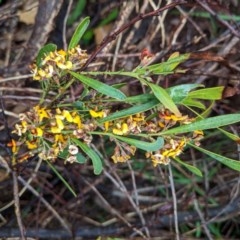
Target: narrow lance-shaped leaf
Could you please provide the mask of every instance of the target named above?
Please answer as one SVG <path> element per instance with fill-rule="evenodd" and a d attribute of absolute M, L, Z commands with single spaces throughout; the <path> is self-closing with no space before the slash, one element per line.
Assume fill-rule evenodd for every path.
<path fill-rule="evenodd" d="M 207 150 L 197 146 L 193 144 L 189 144 L 189 143 L 187 144 L 196 149 L 211 157 L 225 165 L 234 170 L 239 171 L 240 171 L 240 161 L 234 160 L 223 156 Z"/>
<path fill-rule="evenodd" d="M 215 103 L 216 102 L 212 100 L 208 107 L 206 108 L 208 109 L 206 109 L 200 114 L 197 113 L 196 115 L 198 115 L 198 118 L 197 116 L 196 121 L 204 119 L 209 117 L 212 111 L 213 107 Z"/>
<path fill-rule="evenodd" d="M 188 94 L 188 97 L 193 98 L 208 100 L 218 100 L 222 98 L 222 93 L 224 89 L 224 87 L 222 86 L 218 87 L 215 87 L 211 88 L 201 89 L 193 91 Z"/>
<path fill-rule="evenodd" d="M 68 25 L 72 26 L 74 22 L 78 21 L 77 20 L 81 15 L 84 10 L 87 3 L 87 1 L 85 0 L 80 0 L 82 1 L 77 1 L 75 6 L 71 13 L 68 17 L 67 21 L 67 25 Z"/>
<path fill-rule="evenodd" d="M 89 17 L 84 18 L 81 22 L 80 22 L 73 35 L 71 39 L 69 44 L 68 49 L 71 49 L 77 46 L 79 42 L 86 30 L 90 22 Z"/>
<path fill-rule="evenodd" d="M 126 137 L 118 136 L 119 135 L 114 135 L 115 138 L 119 139 L 119 140 L 127 143 L 134 146 L 139 149 L 141 149 L 145 151 L 156 151 L 162 148 L 164 144 L 164 139 L 160 137 L 158 137 L 156 141 L 152 142 L 148 142 L 135 139 Z"/>
<path fill-rule="evenodd" d="M 149 83 L 148 84 L 153 92 L 153 93 L 156 97 L 163 105 L 164 107 L 168 109 L 175 114 L 175 115 L 180 116 L 181 114 L 178 109 L 176 105 L 173 101 L 169 95 L 166 90 L 155 84 Z"/>
<path fill-rule="evenodd" d="M 199 84 L 183 84 L 175 86 L 174 86 L 170 88 L 166 89 L 169 95 L 175 103 L 179 103 L 185 98 L 186 98 L 191 90 L 199 87 L 203 87 L 203 85 Z"/>
<path fill-rule="evenodd" d="M 185 167 L 191 172 L 200 177 L 202 177 L 202 172 L 197 168 L 182 161 L 177 157 L 176 157 L 173 159 L 177 161 L 177 162 Z"/>
<path fill-rule="evenodd" d="M 197 130 L 203 130 L 212 129 L 240 122 L 240 114 L 228 114 L 222 116 L 212 117 L 194 122 L 190 124 L 184 125 L 174 128 L 161 132 L 161 135 L 176 134 L 191 132 Z"/>
<path fill-rule="evenodd" d="M 114 113 L 106 117 L 99 120 L 98 121 L 99 123 L 103 123 L 108 121 L 112 121 L 116 119 L 122 118 L 139 113 L 144 112 L 151 109 L 159 104 L 159 101 L 155 99 L 149 102 L 139 105 L 134 106 L 127 109 L 122 110 Z"/>
<path fill-rule="evenodd" d="M 69 190 L 74 196 L 75 197 L 77 197 L 77 195 L 70 185 L 68 183 L 57 170 L 48 160 L 47 162 L 48 164 L 53 171 L 57 176 Z"/>
<path fill-rule="evenodd" d="M 240 143 L 240 137 L 236 135 L 226 131 L 220 128 L 218 130 L 220 131 L 225 135 L 232 140 L 237 142 Z"/>
<path fill-rule="evenodd" d="M 134 96 L 127 97 L 124 101 L 127 103 L 133 104 L 136 103 L 142 103 L 151 101 L 156 99 L 157 98 L 153 95 L 155 94 L 144 93 L 146 94 L 141 94 Z"/>
<path fill-rule="evenodd" d="M 154 74 L 165 75 L 167 75 L 173 73 L 176 67 L 181 63 L 185 61 L 189 58 L 190 54 L 181 54 L 180 56 L 178 52 L 176 52 L 172 54 L 167 61 L 162 63 L 151 65 L 146 67 L 146 70 L 149 71 Z"/>
<path fill-rule="evenodd" d="M 98 92 L 108 96 L 116 99 L 123 100 L 126 98 L 125 94 L 119 90 L 115 88 L 103 83 L 99 81 L 85 76 L 75 72 L 69 71 L 72 76 L 73 76 L 84 84 L 94 89 Z"/>
<path fill-rule="evenodd" d="M 79 147 L 82 149 L 82 150 L 92 161 L 93 166 L 94 170 L 94 174 L 98 175 L 102 172 L 103 166 L 102 167 L 102 162 L 98 154 L 86 144 L 78 140 L 79 139 L 72 138 L 71 140 Z"/>
<path fill-rule="evenodd" d="M 181 103 L 182 104 L 189 107 L 195 107 L 200 109 L 204 109 L 202 110 L 206 109 L 206 106 L 198 100 L 189 98 L 188 97 L 184 99 Z"/>

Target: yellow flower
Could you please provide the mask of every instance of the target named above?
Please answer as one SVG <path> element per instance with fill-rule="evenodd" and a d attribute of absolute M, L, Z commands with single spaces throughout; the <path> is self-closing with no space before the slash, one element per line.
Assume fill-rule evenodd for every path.
<path fill-rule="evenodd" d="M 187 116 L 179 116 L 172 114 L 171 113 L 170 118 L 171 120 L 176 121 L 183 121 L 187 119 L 189 117 Z"/>
<path fill-rule="evenodd" d="M 49 115 L 45 108 L 42 108 L 38 105 L 34 107 L 35 113 L 36 111 L 39 119 L 39 122 L 43 122 L 41 121 L 45 118 L 49 118 Z"/>
<path fill-rule="evenodd" d="M 10 141 L 7 145 L 9 148 L 10 146 L 13 154 L 17 152 L 17 145 L 15 140 L 13 139 L 11 139 L 11 143 Z"/>
<path fill-rule="evenodd" d="M 43 129 L 39 127 L 36 128 L 37 135 L 38 137 L 42 137 L 43 135 Z"/>
<path fill-rule="evenodd" d="M 68 61 L 65 63 L 63 63 L 59 61 L 60 62 L 56 62 L 58 67 L 61 69 L 65 70 L 68 69 L 72 69 L 73 66 L 72 62 Z"/>
<path fill-rule="evenodd" d="M 165 144 L 164 148 L 161 149 L 153 153 L 151 152 L 147 152 L 146 155 L 147 158 L 151 158 L 153 165 L 155 168 L 158 164 L 162 164 L 166 165 L 169 164 L 170 160 L 170 158 L 173 158 L 181 154 L 186 144 L 186 140 L 187 139 L 183 138 L 180 140 L 168 139 L 167 143 Z"/>
<path fill-rule="evenodd" d="M 163 123 L 160 121 L 158 121 L 158 124 L 160 128 L 164 128 L 165 127 L 164 123 Z"/>
<path fill-rule="evenodd" d="M 104 125 L 105 131 L 108 131 L 110 123 L 109 121 L 105 122 Z"/>
<path fill-rule="evenodd" d="M 38 74 L 37 76 L 37 70 L 36 73 L 33 74 L 33 79 L 36 80 L 41 80 L 41 78 Z"/>
<path fill-rule="evenodd" d="M 57 51 L 57 55 L 58 54 L 64 57 L 66 56 L 66 52 L 64 50 L 60 49 L 61 50 Z"/>
<path fill-rule="evenodd" d="M 145 116 L 144 115 L 139 113 L 139 114 L 134 115 L 132 118 L 134 121 L 139 122 L 144 121 L 145 120 Z"/>
<path fill-rule="evenodd" d="M 117 135 L 123 135 L 128 133 L 129 129 L 127 124 L 126 123 L 120 124 L 122 125 L 118 124 L 115 126 L 118 128 L 113 128 L 113 133 Z"/>
<path fill-rule="evenodd" d="M 187 115 L 183 116 L 179 115 L 181 116 L 178 116 L 174 114 L 173 114 L 169 111 L 166 109 L 161 112 L 159 114 L 160 119 L 163 119 L 167 121 L 182 122 L 188 119 L 188 116 Z"/>
<path fill-rule="evenodd" d="M 102 118 L 103 118 L 104 114 L 104 112 L 103 111 L 99 111 L 99 112 L 93 110 L 89 110 L 90 115 L 94 118 L 99 118 L 97 117 Z"/>
<path fill-rule="evenodd" d="M 65 142 L 64 138 L 62 134 L 56 134 L 55 133 L 54 138 L 55 143 L 59 143 L 57 142 L 64 143 Z"/>
<path fill-rule="evenodd" d="M 204 134 L 202 130 L 195 130 L 193 133 L 193 138 L 200 136 L 203 136 Z"/>
<path fill-rule="evenodd" d="M 78 116 L 76 112 L 75 111 L 72 115 L 73 117 L 73 121 L 72 122 L 77 124 L 78 128 L 80 129 L 82 126 L 81 119 L 79 115 Z"/>
<path fill-rule="evenodd" d="M 55 118 L 56 122 L 54 124 L 51 128 L 51 132 L 54 133 L 62 133 L 60 132 L 64 129 L 64 125 L 62 119 L 63 121 L 63 116 L 59 115 L 56 115 Z"/>
<path fill-rule="evenodd" d="M 122 162 L 120 163 L 125 162 L 130 159 L 130 156 L 128 155 L 123 154 L 125 155 L 115 155 L 117 154 L 114 155 L 111 157 L 114 162 L 115 163 Z"/>
<path fill-rule="evenodd" d="M 39 69 L 37 73 L 41 78 L 42 76 L 42 78 L 46 76 L 46 72 L 42 69 Z"/>
<path fill-rule="evenodd" d="M 167 157 L 165 157 L 160 154 L 154 154 L 156 155 L 152 155 L 151 159 L 152 159 L 153 166 L 155 167 L 159 164 L 168 165 L 170 163 L 170 159 Z"/>
<path fill-rule="evenodd" d="M 28 149 L 35 149 L 39 146 L 35 143 L 37 142 L 26 141 L 26 146 L 27 144 Z"/>
<path fill-rule="evenodd" d="M 66 119 L 68 122 L 73 122 L 73 118 L 69 111 L 67 110 L 63 110 L 63 115 Z"/>
<path fill-rule="evenodd" d="M 187 142 L 186 138 L 183 137 L 179 143 L 178 148 L 183 149 L 185 147 Z"/>

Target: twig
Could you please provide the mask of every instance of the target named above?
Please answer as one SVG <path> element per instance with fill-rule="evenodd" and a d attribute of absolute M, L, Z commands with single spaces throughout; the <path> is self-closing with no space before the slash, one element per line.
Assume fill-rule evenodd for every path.
<path fill-rule="evenodd" d="M 208 237 L 209 240 L 213 240 L 213 239 L 209 230 L 207 226 L 206 222 L 202 213 L 199 207 L 198 203 L 196 199 L 194 199 L 194 207 L 198 214 L 200 219 L 201 219 L 201 221 L 202 225 L 207 237 Z"/>
<path fill-rule="evenodd" d="M 40 158 L 37 164 L 31 177 L 28 179 L 27 184 L 30 184 L 38 171 L 39 167 L 40 168 L 42 160 Z M 4 211 L 10 207 L 14 204 L 14 203 L 13 199 L 12 201 L 5 205 L 4 207 L 0 208 L 0 213 Z M 27 188 L 25 185 L 18 194 L 20 198 L 26 190 Z M 10 172 L 11 172 L 11 169 L 9 168 L 6 169 Z"/>
<path fill-rule="evenodd" d="M 117 217 L 125 223 L 128 227 L 132 228 L 131 222 L 130 224 L 123 216 L 122 218 L 122 216 L 116 209 L 111 206 L 108 202 L 96 188 L 96 187 L 90 184 L 87 180 L 83 179 L 83 180 L 96 194 L 104 205 L 108 211 Z"/>
<path fill-rule="evenodd" d="M 169 178 L 171 187 L 173 202 L 174 218 L 175 232 L 176 236 L 176 240 L 180 240 L 179 230 L 178 223 L 178 218 L 177 205 L 177 201 L 176 196 L 174 183 L 172 171 L 171 165 L 169 163 L 168 167 L 169 171 Z"/>
<path fill-rule="evenodd" d="M 78 237 L 94 239 L 99 236 L 108 236 L 112 235 L 119 236 L 124 233 L 127 234 L 126 228 L 119 226 L 121 227 L 110 226 L 112 227 L 94 227 L 90 227 L 78 228 L 74 230 L 73 235 L 76 237 Z M 65 230 L 61 229 L 53 229 L 55 230 L 47 229 L 38 229 L 30 228 L 26 230 L 26 237 L 32 237 L 44 239 L 72 239 L 72 235 Z M 207 214 L 209 218 L 213 217 L 217 215 L 221 212 L 221 216 L 225 216 L 228 214 L 234 214 L 235 216 L 239 215 L 240 209 L 240 203 L 239 199 L 234 200 L 236 201 L 230 203 L 227 208 L 224 208 L 224 211 L 222 211 L 223 207 L 221 206 L 207 209 Z M 194 211 L 185 211 L 178 213 L 178 223 L 182 224 L 197 221 L 199 221 L 199 215 Z M 159 217 L 156 221 L 152 222 L 151 227 L 161 229 L 168 227 L 172 222 L 173 218 L 172 214 L 168 215 L 164 215 Z M 0 231 L 0 238 L 5 237 L 19 237 L 20 234 L 19 229 L 13 228 L 6 228 L 2 227 Z M 155 211 L 161 207 L 162 203 L 158 203 L 153 210 Z M 214 219 L 208 222 L 212 223 L 221 221 L 221 219 Z"/>
<path fill-rule="evenodd" d="M 15 166 L 13 166 L 12 174 L 13 182 L 13 193 L 14 201 L 15 213 L 17 220 L 18 226 L 21 234 L 21 238 L 24 240 L 25 238 L 25 229 L 22 222 L 20 207 L 19 195 L 18 183 L 17 178 L 17 174 L 15 168 Z M 1 95 L 0 101 L 1 105 L 5 130 L 6 131 L 8 143 L 9 142 L 11 141 L 11 136 L 8 125 L 6 117 L 4 110 L 5 110 L 2 94 Z M 13 159 L 14 157 L 13 153 L 8 149 L 7 152 L 10 158 Z M 13 161 L 12 162 L 13 164 Z"/>
<path fill-rule="evenodd" d="M 122 40 L 122 36 L 123 36 L 121 33 L 118 39 L 114 53 L 114 56 L 112 62 L 112 71 L 115 71 L 115 67 L 116 65 L 117 59 L 119 52 L 120 45 Z"/>
<path fill-rule="evenodd" d="M 26 236 L 25 228 L 22 221 L 20 208 L 19 193 L 18 183 L 17 178 L 17 174 L 15 170 L 12 171 L 13 185 L 13 193 L 14 199 L 15 213 L 17 220 L 18 226 L 20 231 L 21 239 L 25 240 L 26 239 L 25 234 Z"/>
<path fill-rule="evenodd" d="M 67 50 L 67 45 L 66 34 L 66 30 L 67 22 L 71 9 L 73 2 L 73 0 L 69 0 L 68 6 L 66 14 L 64 18 L 63 25 L 63 30 L 62 34 L 63 44 L 63 49 L 66 50 Z"/>
<path fill-rule="evenodd" d="M 22 79 L 26 79 L 30 77 L 33 77 L 33 74 L 24 74 L 26 75 L 16 76 L 12 76 L 7 78 L 3 78 L 1 77 L 0 79 L 1 83 L 6 82 L 18 80 Z"/>
<path fill-rule="evenodd" d="M 18 180 L 29 190 L 37 197 L 39 198 L 39 199 L 46 207 L 55 217 L 61 224 L 64 229 L 69 233 L 71 233 L 71 231 L 68 225 L 67 224 L 62 218 L 59 214 L 45 199 L 41 197 L 39 193 L 29 184 L 20 176 L 18 176 Z"/>
<path fill-rule="evenodd" d="M 79 237 L 82 239 L 95 239 L 100 236 L 110 236 L 118 234 L 124 234 L 126 233 L 126 229 L 121 227 L 97 228 L 87 228 L 83 227 L 85 228 L 80 228 L 75 231 L 74 234 L 75 237 Z M 31 228 L 33 229 L 28 229 L 26 233 L 27 237 L 34 237 L 34 239 L 40 238 L 41 239 L 55 239 L 72 240 L 73 238 L 72 234 L 62 229 L 53 229 L 55 230 L 47 229 L 39 229 Z M 20 234 L 19 229 L 13 228 L 1 228 L 0 233 L 0 237 L 10 237 L 19 237 Z"/>
<path fill-rule="evenodd" d="M 206 1 L 198 0 L 195 1 L 203 8 L 207 11 L 214 17 L 216 18 L 218 22 L 219 22 L 228 28 L 232 33 L 233 34 L 237 37 L 240 38 L 240 33 L 235 30 L 227 21 L 223 20 L 219 17 L 217 13 L 212 10 L 209 5 L 207 5 Z"/>
<path fill-rule="evenodd" d="M 139 202 L 137 188 L 136 182 L 135 175 L 130 162 L 127 162 L 131 175 L 133 187 L 135 199 L 136 199 L 135 208 L 141 220 L 143 226 L 146 226 L 146 221 L 141 210 L 139 206 Z M 150 238 L 150 232 L 148 228 L 147 227 L 143 227 L 145 228 L 147 237 Z M 132 197 L 132 200 L 134 203 L 133 199 Z"/>
<path fill-rule="evenodd" d="M 182 4 L 186 4 L 187 2 L 183 0 L 179 0 L 181 1 L 176 1 L 173 3 L 167 5 L 154 11 L 148 12 L 150 13 L 140 14 L 134 18 L 128 23 L 124 25 L 118 30 L 111 34 L 102 41 L 102 42 L 92 54 L 80 70 L 81 71 L 85 70 L 90 63 L 94 60 L 96 56 L 107 44 L 116 39 L 117 36 L 124 31 L 137 22 L 141 20 L 145 19 L 149 17 L 159 16 L 160 13 L 165 10 L 173 8 L 178 5 Z"/>
<path fill-rule="evenodd" d="M 8 37 L 7 44 L 6 52 L 5 57 L 4 66 L 6 69 L 9 65 L 11 53 L 12 48 L 12 44 L 14 36 L 14 32 L 16 31 L 17 23 L 17 19 L 16 17 L 12 17 L 10 21 L 10 25 L 9 34 L 6 36 Z M 17 1 L 15 0 L 16 1 L 12 1 L 11 8 L 11 13 L 15 13 L 17 10 Z"/>
<path fill-rule="evenodd" d="M 123 183 L 118 177 L 115 173 L 115 175 L 118 180 L 118 182 L 106 171 L 104 169 L 104 175 L 110 179 L 115 185 L 117 187 L 124 193 L 131 204 L 138 214 L 142 224 L 144 227 L 145 221 L 143 217 L 142 213 L 136 205 L 132 198 L 130 197 L 129 193 L 128 193 L 126 188 Z M 135 226 L 133 229 L 133 230 L 145 239 L 146 239 L 146 237 L 138 228 L 137 230 Z"/>

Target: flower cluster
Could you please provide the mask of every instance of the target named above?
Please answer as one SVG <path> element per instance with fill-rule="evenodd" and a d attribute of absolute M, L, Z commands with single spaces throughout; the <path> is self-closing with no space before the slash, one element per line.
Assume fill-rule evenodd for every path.
<path fill-rule="evenodd" d="M 20 123 L 16 124 L 14 132 L 20 137 L 19 141 L 16 143 L 19 145 L 25 144 L 29 150 L 38 152 L 39 157 L 45 160 L 52 160 L 56 159 L 61 152 L 68 148 L 69 155 L 67 158 L 67 162 L 69 157 L 69 162 L 73 162 L 73 157 L 78 153 L 75 151 L 73 151 L 73 147 L 71 144 L 71 138 L 76 138 L 80 139 L 87 144 L 91 144 L 90 143 L 92 139 L 88 132 L 96 129 L 96 124 L 90 121 L 83 122 L 84 118 L 80 115 L 78 111 L 71 111 L 64 109 L 56 108 L 58 109 L 48 109 L 37 105 L 32 109 L 28 112 L 24 114 L 20 114 Z M 16 149 L 12 143 L 12 147 L 13 153 Z M 76 154 L 72 153 L 76 152 Z"/>
<path fill-rule="evenodd" d="M 146 155 L 147 158 L 151 158 L 153 165 L 153 166 L 157 166 L 158 164 L 162 164 L 166 165 L 169 164 L 171 156 L 173 158 L 180 155 L 182 152 L 186 144 L 189 139 L 187 139 L 184 137 L 183 137 L 179 139 L 170 138 L 166 138 L 165 141 L 164 147 L 153 153 L 151 152 L 147 152 Z"/>
<path fill-rule="evenodd" d="M 71 49 L 67 51 L 61 50 L 56 51 L 52 52 L 45 56 L 41 63 L 41 66 L 33 65 L 32 67 L 33 75 L 33 79 L 36 80 L 42 81 L 43 80 L 49 79 L 57 75 L 57 76 L 61 76 L 61 74 L 64 70 L 68 70 L 73 69 L 74 66 L 79 65 L 80 68 L 86 61 L 88 57 L 88 56 L 85 50 L 83 50 L 78 46 L 76 47 Z"/>
<path fill-rule="evenodd" d="M 116 163 L 121 162 L 125 162 L 131 158 L 131 156 L 134 156 L 136 149 L 136 147 L 132 146 L 129 145 L 123 142 L 119 143 L 118 144 L 114 150 L 114 155 L 111 157 L 115 164 Z"/>
<path fill-rule="evenodd" d="M 164 109 L 146 118 L 145 113 L 140 113 L 111 121 L 106 122 L 101 126 L 95 119 L 102 118 L 108 115 L 109 110 L 89 110 L 89 114 L 84 115 L 75 110 L 68 110 L 60 108 L 52 109 L 48 109 L 44 107 L 36 106 L 25 114 L 20 114 L 20 123 L 16 124 L 14 132 L 21 138 L 17 143 L 13 141 L 11 144 L 13 152 L 17 150 L 17 145 L 25 144 L 30 151 L 36 151 L 40 158 L 47 160 L 54 160 L 64 151 L 68 153 L 64 155 L 66 160 L 71 163 L 77 161 L 77 155 L 79 154 L 78 147 L 74 145 L 71 139 L 76 138 L 89 145 L 92 141 L 92 132 L 99 128 L 103 131 L 111 134 L 111 138 L 116 144 L 112 157 L 113 163 L 125 162 L 135 155 L 136 147 L 114 138 L 114 136 L 125 136 L 142 134 L 147 136 L 153 134 L 157 134 L 176 125 L 188 124 L 195 120 L 191 119 L 187 116 L 176 116 L 168 110 Z M 160 164 L 168 165 L 170 161 L 170 159 L 180 155 L 189 141 L 193 141 L 198 145 L 203 135 L 203 131 L 194 131 L 192 136 L 183 135 L 181 136 L 170 136 L 164 137 L 164 146 L 159 150 L 152 152 L 146 152 L 146 157 L 151 159 L 154 167 Z"/>
<path fill-rule="evenodd" d="M 177 116 L 166 109 L 161 110 L 163 111 L 158 112 L 157 116 L 150 120 L 145 120 L 147 119 L 143 113 L 138 114 L 129 116 L 125 118 L 115 120 L 115 121 L 105 123 L 105 130 L 112 133 L 116 135 L 136 135 L 140 133 L 147 134 L 155 133 L 159 133 L 164 130 L 168 129 L 178 124 L 189 124 L 195 120 L 190 118 L 187 115 L 183 116 Z M 198 145 L 203 135 L 203 131 L 194 131 L 192 136 L 171 136 L 165 137 L 165 143 L 163 147 L 157 151 L 153 152 L 146 152 L 146 157 L 152 159 L 153 166 L 157 166 L 158 164 L 162 164 L 166 165 L 170 163 L 170 159 L 179 156 L 182 152 L 188 141 L 194 141 Z M 112 158 L 115 163 L 120 162 L 124 162 L 131 158 L 131 156 L 134 156 L 136 148 L 125 143 L 118 143 L 118 144 L 114 151 Z"/>

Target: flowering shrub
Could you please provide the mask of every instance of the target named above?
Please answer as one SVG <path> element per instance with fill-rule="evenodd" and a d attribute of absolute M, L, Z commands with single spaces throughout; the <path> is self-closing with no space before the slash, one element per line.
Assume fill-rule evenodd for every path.
<path fill-rule="evenodd" d="M 184 70 L 178 69 L 178 65 L 190 59 L 190 54 L 173 53 L 166 62 L 149 65 L 150 53 L 145 53 L 143 58 L 138 67 L 129 72 L 125 71 L 115 72 L 99 72 L 79 71 L 86 63 L 89 55 L 77 45 L 84 31 L 89 23 L 88 17 L 82 21 L 74 34 L 67 51 L 57 50 L 55 45 L 51 44 L 46 45 L 39 53 L 35 63 L 32 67 L 33 79 L 40 82 L 43 90 L 43 95 L 41 101 L 27 112 L 19 115 L 19 122 L 15 126 L 14 133 L 18 136 L 18 140 L 13 140 L 8 144 L 12 149 L 14 157 L 18 161 L 24 161 L 28 157 L 36 154 L 41 158 L 49 162 L 53 162 L 58 158 L 63 158 L 66 163 L 85 163 L 88 156 L 92 161 L 95 174 L 99 174 L 103 169 L 101 157 L 93 148 L 93 140 L 96 135 L 108 137 L 115 145 L 111 158 L 114 163 L 125 162 L 134 158 L 135 153 L 139 149 L 145 152 L 146 158 L 151 160 L 154 167 L 161 164 L 166 165 L 175 160 L 197 175 L 201 176 L 200 170 L 180 160 L 179 156 L 183 153 L 185 147 L 194 147 L 235 170 L 240 170 L 239 162 L 208 151 L 200 147 L 200 140 L 204 137 L 203 130 L 222 127 L 240 121 L 240 114 L 232 114 L 204 119 L 206 107 L 201 103 L 201 99 L 214 101 L 221 98 L 223 87 L 200 89 L 203 85 L 195 84 L 185 84 L 165 89 L 154 83 L 151 78 L 152 75 L 168 75 L 176 72 L 184 74 Z M 140 84 L 145 85 L 146 93 L 135 96 L 127 96 L 115 86 L 110 86 L 101 82 L 91 76 L 106 75 L 115 75 L 131 77 L 138 80 Z M 80 84 L 85 88 L 82 93 L 73 103 L 65 103 L 62 98 L 73 84 Z M 57 94 L 50 103 L 45 102 L 45 98 L 51 89 L 57 90 Z M 195 115 L 194 119 L 184 114 L 179 109 L 180 105 L 191 110 Z M 114 111 L 111 107 L 112 102 L 127 106 L 118 111 Z M 225 135 L 235 140 L 234 136 L 223 130 Z M 27 152 L 21 156 L 20 149 L 26 148 Z M 201 114 L 191 108 L 203 110 Z"/>

